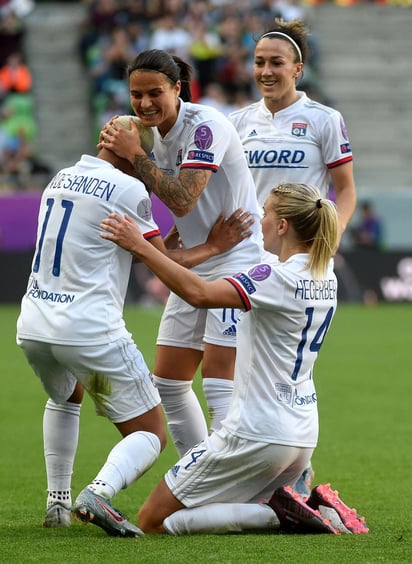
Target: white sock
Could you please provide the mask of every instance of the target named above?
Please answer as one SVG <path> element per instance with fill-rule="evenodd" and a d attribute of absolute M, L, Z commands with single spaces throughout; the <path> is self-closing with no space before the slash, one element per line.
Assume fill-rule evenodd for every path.
<path fill-rule="evenodd" d="M 203 378 L 203 390 L 207 402 L 210 421 L 210 433 L 221 428 L 221 424 L 225 417 L 228 411 L 233 391 L 233 380 L 218 378 Z"/>
<path fill-rule="evenodd" d="M 182 509 L 169 516 L 164 520 L 163 525 L 167 533 L 174 535 L 193 534 L 203 533 L 210 534 L 222 534 L 230 532 L 240 532 L 261 529 L 259 530 L 275 529 L 279 529 L 279 520 L 275 513 L 268 505 L 253 503 L 215 503 L 207 505 L 188 509 Z"/>
<path fill-rule="evenodd" d="M 152 433 L 144 431 L 137 431 L 123 438 L 110 452 L 104 465 L 88 488 L 100 495 L 108 499 L 113 497 L 122 489 L 127 487 L 141 476 L 152 466 L 160 454 L 161 446 L 158 436 Z"/>
<path fill-rule="evenodd" d="M 208 433 L 206 421 L 203 411 L 196 395 L 192 388 L 192 382 L 188 381 L 167 379 L 154 376 L 153 378 L 162 400 L 162 405 L 166 415 L 170 433 L 180 456 L 183 456 L 187 451 L 206 437 Z"/>
<path fill-rule="evenodd" d="M 71 508 L 71 482 L 74 460 L 78 444 L 80 413 L 80 404 L 68 402 L 57 404 L 49 398 L 45 407 L 43 418 L 43 437 L 44 455 L 46 468 L 48 497 L 47 498 L 47 507 L 56 502 L 61 503 L 67 507 Z"/>

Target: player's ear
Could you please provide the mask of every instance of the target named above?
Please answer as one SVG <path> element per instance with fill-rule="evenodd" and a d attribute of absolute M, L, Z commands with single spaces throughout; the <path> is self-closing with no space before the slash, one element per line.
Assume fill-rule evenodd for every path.
<path fill-rule="evenodd" d="M 280 235 L 284 235 L 287 232 L 289 227 L 289 223 L 287 219 L 283 218 L 279 218 L 277 227 L 279 236 Z"/>

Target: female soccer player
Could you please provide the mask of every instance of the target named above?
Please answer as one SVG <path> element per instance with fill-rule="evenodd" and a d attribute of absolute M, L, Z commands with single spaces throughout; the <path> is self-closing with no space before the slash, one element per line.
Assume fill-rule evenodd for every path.
<path fill-rule="evenodd" d="M 273 27 L 261 35 L 256 44 L 253 69 L 255 82 L 262 96 L 261 100 L 232 113 L 229 117 L 240 135 L 247 161 L 256 186 L 259 203 L 262 205 L 274 184 L 286 182 L 310 183 L 317 186 L 325 198 L 332 186 L 335 192 L 339 223 L 339 234 L 342 234 L 354 212 L 356 203 L 356 192 L 353 174 L 352 152 L 343 117 L 337 110 L 310 99 L 304 92 L 297 90 L 297 85 L 304 72 L 304 66 L 307 55 L 307 33 L 301 20 L 284 21 L 277 18 Z"/>
<path fill-rule="evenodd" d="M 253 181 L 244 157 L 240 140 L 232 124 L 215 109 L 185 101 L 190 99 L 190 66 L 180 59 L 160 50 L 149 50 L 139 54 L 129 67 L 130 100 L 134 111 L 144 125 L 153 127 L 154 145 L 150 157 L 141 149 L 139 135 L 135 125 L 128 131 L 113 124 L 107 124 L 99 146 L 107 147 L 134 165 L 138 177 L 171 209 L 184 248 L 190 248 L 204 240 L 214 220 L 223 211 L 227 218 L 238 208 L 249 211 L 256 220 L 252 228 L 252 235 L 227 253 L 204 262 L 193 270 L 207 281 L 235 273 L 259 258 L 262 248 L 260 213 Z M 228 307 L 203 309 L 191 306 L 173 292 L 167 302 L 159 329 L 154 370 L 154 380 L 159 391 L 171 434 L 180 456 L 207 435 L 208 431 L 201 407 L 192 389 L 192 381 L 198 367 L 202 363 L 203 386 L 211 418 L 211 430 L 218 429 L 227 411 L 233 387 L 233 373 L 236 349 L 237 315 L 236 308 Z"/>
<path fill-rule="evenodd" d="M 274 184 L 286 182 L 306 183 L 318 186 L 324 198 L 332 187 L 335 193 L 339 222 L 339 241 L 354 212 L 356 204 L 356 193 L 353 173 L 352 152 L 343 117 L 337 110 L 310 99 L 304 92 L 297 90 L 297 84 L 304 72 L 304 65 L 307 58 L 307 33 L 301 20 L 284 21 L 276 18 L 274 26 L 260 36 L 255 47 L 253 72 L 257 87 L 262 95 L 261 100 L 230 114 L 229 118 L 235 126 L 241 138 L 247 162 L 256 186 L 258 201 L 262 205 Z M 309 495 L 313 472 L 310 465 L 295 487 L 303 495 Z"/>
<path fill-rule="evenodd" d="M 210 238 L 196 248 L 167 251 L 158 228 L 152 217 L 150 199 L 144 184 L 132 177 L 134 170 L 130 164 L 103 147 L 97 157 L 84 155 L 77 163 L 58 172 L 43 192 L 39 213 L 39 224 L 35 255 L 27 289 L 22 301 L 17 330 L 18 342 L 49 396 L 44 412 L 43 425 L 44 452 L 47 476 L 47 506 L 44 527 L 64 527 L 70 525 L 71 505 L 71 480 L 79 433 L 80 406 L 85 388 L 94 400 L 97 412 L 112 421 L 123 437 L 109 455 L 107 461 L 91 484 L 81 492 L 76 502 L 77 515 L 85 521 L 91 520 L 114 535 L 135 536 L 139 531 L 112 508 L 109 502 L 119 491 L 139 478 L 154 462 L 165 444 L 166 433 L 159 395 L 150 378 L 150 371 L 125 326 L 123 308 L 132 259 L 131 254 L 99 238 L 99 223 L 110 211 L 117 210 L 131 215 L 138 223 L 145 237 L 160 250 L 186 266 L 197 264 L 219 252 L 224 252 L 247 235 L 249 221 L 244 222 L 245 215 L 240 209 L 225 221 L 219 216 Z M 233 224 L 235 228 L 233 232 L 228 228 Z"/>
<path fill-rule="evenodd" d="M 316 487 L 307 503 L 290 488 L 308 464 L 318 440 L 318 420 L 317 399 L 313 375 L 314 364 L 334 316 L 336 305 L 337 283 L 333 270 L 333 256 L 338 238 L 338 220 L 334 204 L 321 196 L 319 189 L 303 184 L 284 183 L 274 188 L 266 199 L 262 224 L 265 249 L 279 257 L 278 263 L 259 263 L 235 274 L 213 281 L 207 281 L 173 263 L 146 243 L 131 219 L 114 213 L 100 224 L 108 232 L 101 235 L 130 251 L 147 265 L 172 291 L 195 307 L 204 308 L 231 307 L 243 310 L 238 323 L 238 353 L 236 359 L 234 392 L 228 413 L 220 429 L 187 452 L 168 472 L 147 499 L 139 513 L 138 522 L 143 531 L 175 534 L 224 532 L 282 528 L 293 532 L 368 532 L 365 524 L 354 511 L 349 509 L 328 486 Z M 327 508 L 327 521 L 321 512 Z"/>

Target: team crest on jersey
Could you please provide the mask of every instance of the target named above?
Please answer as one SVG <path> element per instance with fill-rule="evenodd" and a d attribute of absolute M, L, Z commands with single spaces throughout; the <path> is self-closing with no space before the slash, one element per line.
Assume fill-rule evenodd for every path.
<path fill-rule="evenodd" d="M 271 272 L 271 268 L 270 265 L 266 264 L 259 264 L 248 271 L 248 274 L 252 280 L 258 281 L 262 281 L 268 278 Z"/>
<path fill-rule="evenodd" d="M 137 215 L 143 219 L 148 220 L 150 220 L 152 216 L 152 211 L 151 202 L 150 198 L 145 198 L 138 204 L 137 211 Z"/>
<path fill-rule="evenodd" d="M 307 127 L 308 127 L 306 123 L 302 123 L 296 122 L 292 124 L 292 128 L 291 132 L 293 136 L 299 137 L 303 137 L 306 136 L 307 131 Z"/>
<path fill-rule="evenodd" d="M 194 139 L 196 146 L 200 149 L 205 150 L 209 149 L 212 144 L 213 140 L 213 134 L 211 128 L 205 125 L 202 125 L 197 128 L 194 135 Z"/>
<path fill-rule="evenodd" d="M 178 154 L 177 152 L 176 162 L 176 166 L 180 166 L 182 163 L 182 149 L 179 149 Z"/>
<path fill-rule="evenodd" d="M 351 151 L 351 147 L 349 143 L 345 143 L 340 145 L 340 149 L 342 154 L 350 153 Z"/>
<path fill-rule="evenodd" d="M 290 404 L 292 400 L 292 389 L 290 385 L 286 384 L 279 383 L 275 383 L 276 397 L 277 401 L 279 401 L 283 403 Z"/>

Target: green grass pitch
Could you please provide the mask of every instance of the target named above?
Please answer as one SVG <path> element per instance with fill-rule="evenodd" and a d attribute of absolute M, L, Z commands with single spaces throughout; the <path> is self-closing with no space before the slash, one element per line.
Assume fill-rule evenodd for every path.
<path fill-rule="evenodd" d="M 0 479 L 0 563 L 35 563 L 166 563 L 181 564 L 190 562 L 243 563 L 387 563 L 412 562 L 412 361 L 412 305 L 383 305 L 373 307 L 345 305 L 340 306 L 315 368 L 320 417 L 320 440 L 314 456 L 315 482 L 328 482 L 339 491 L 343 500 L 365 516 L 371 533 L 355 536 L 254 534 L 176 537 L 150 535 L 137 539 L 112 539 L 97 527 L 79 523 L 62 530 L 44 529 L 41 525 L 44 513 L 46 485 L 42 449 L 42 414 L 46 396 L 15 342 L 15 326 L 19 306 L 0 306 L 1 442 Z M 87 397 L 82 408 L 80 441 L 73 477 L 73 497 L 96 475 L 111 447 L 119 438 L 117 432 L 107 420 L 95 416 L 91 401 Z M 153 468 L 136 483 L 116 497 L 115 504 L 132 518 L 150 490 L 176 458 L 174 446 L 170 443 Z M 150 367 L 153 363 L 155 337 L 161 310 L 128 306 L 125 313 L 128 327 L 144 354 Z"/>

